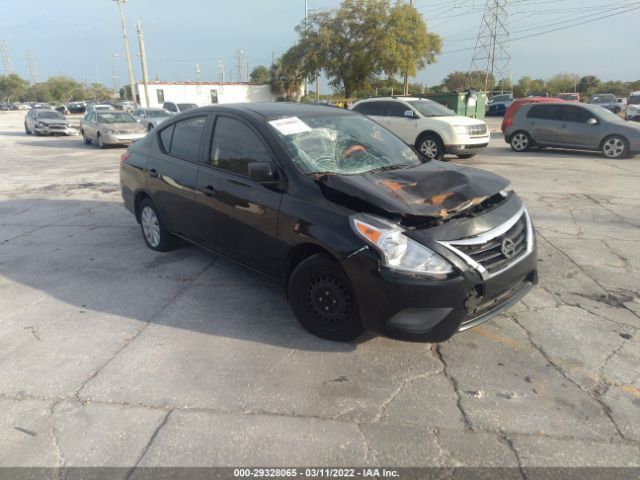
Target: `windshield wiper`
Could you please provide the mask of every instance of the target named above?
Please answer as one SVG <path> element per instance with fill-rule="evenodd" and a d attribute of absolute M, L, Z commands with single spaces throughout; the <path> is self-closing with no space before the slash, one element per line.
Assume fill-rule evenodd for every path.
<path fill-rule="evenodd" d="M 412 165 L 406 164 L 395 164 L 393 165 L 389 165 L 380 167 L 370 170 L 369 170 L 365 173 L 379 172 L 391 170 L 401 169 L 404 168 L 411 166 Z"/>

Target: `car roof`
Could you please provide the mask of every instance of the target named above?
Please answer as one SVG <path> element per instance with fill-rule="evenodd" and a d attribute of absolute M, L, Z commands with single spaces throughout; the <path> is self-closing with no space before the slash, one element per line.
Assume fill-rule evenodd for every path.
<path fill-rule="evenodd" d="M 328 113 L 340 115 L 360 115 L 348 110 L 337 108 L 329 108 L 325 105 L 304 104 L 284 102 L 269 102 L 259 103 L 243 103 L 215 105 L 200 107 L 201 110 L 212 111 L 220 111 L 229 110 L 256 114 L 267 119 L 271 119 L 295 116 L 322 116 Z"/>
<path fill-rule="evenodd" d="M 404 96 L 400 97 L 392 96 L 386 97 L 375 97 L 359 100 L 358 103 L 364 102 L 377 101 L 427 101 L 432 102 L 432 100 L 424 98 Z"/>

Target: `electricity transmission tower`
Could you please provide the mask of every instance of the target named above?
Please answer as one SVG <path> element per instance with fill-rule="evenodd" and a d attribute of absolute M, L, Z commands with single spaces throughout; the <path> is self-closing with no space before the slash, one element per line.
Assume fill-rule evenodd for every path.
<path fill-rule="evenodd" d="M 492 88 L 491 82 L 494 81 L 504 89 L 507 83 L 511 87 L 511 62 L 510 39 L 507 23 L 508 18 L 507 5 L 507 0 L 486 0 L 484 12 L 469 71 L 469 83 L 481 86 L 482 90 L 486 91 Z"/>
<path fill-rule="evenodd" d="M 13 73 L 13 69 L 10 55 L 9 50 L 5 41 L 0 41 L 0 58 L 4 74 L 9 74 Z"/>
<path fill-rule="evenodd" d="M 33 84 L 37 83 L 38 79 L 38 70 L 36 61 L 34 56 L 32 52 L 28 50 L 27 55 L 27 59 L 29 75 L 29 81 Z"/>

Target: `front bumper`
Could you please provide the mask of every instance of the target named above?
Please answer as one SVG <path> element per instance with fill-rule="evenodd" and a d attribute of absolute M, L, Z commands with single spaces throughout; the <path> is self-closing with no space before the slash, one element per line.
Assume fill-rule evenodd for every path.
<path fill-rule="evenodd" d="M 481 142 L 475 143 L 468 143 L 457 145 L 445 145 L 445 153 L 455 155 L 469 155 L 477 153 L 481 150 L 487 147 L 489 142 L 489 136 L 485 139 L 483 138 Z"/>
<path fill-rule="evenodd" d="M 43 135 L 52 135 L 56 134 L 67 135 L 76 135 L 80 132 L 76 129 L 71 127 L 58 128 L 50 126 L 46 126 L 42 127 L 34 127 L 34 131 L 38 134 Z"/>
<path fill-rule="evenodd" d="M 141 139 L 146 136 L 146 132 L 142 133 L 115 134 L 103 134 L 103 140 L 104 144 L 113 145 L 130 145 L 133 141 Z"/>
<path fill-rule="evenodd" d="M 361 319 L 366 329 L 391 337 L 415 341 L 444 341 L 456 333 L 473 327 L 490 319 L 513 306 L 538 282 L 535 241 L 532 228 L 531 247 L 508 267 L 494 274 L 489 274 L 471 266 L 461 257 L 455 258 L 454 253 L 444 248 L 438 251 L 454 263 L 457 273 L 451 278 L 440 280 L 399 274 L 380 265 L 377 254 L 367 249 L 342 261 L 343 266 L 353 285 L 358 302 Z"/>

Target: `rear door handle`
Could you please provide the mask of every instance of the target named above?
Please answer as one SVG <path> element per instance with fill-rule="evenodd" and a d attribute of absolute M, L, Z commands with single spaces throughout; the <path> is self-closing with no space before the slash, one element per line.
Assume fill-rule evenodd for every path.
<path fill-rule="evenodd" d="M 210 197 L 214 195 L 216 191 L 214 187 L 212 185 L 208 185 L 202 189 L 203 193 L 207 196 Z"/>
<path fill-rule="evenodd" d="M 148 175 L 153 178 L 158 178 L 159 176 L 159 175 L 156 169 L 151 169 L 148 171 Z"/>

